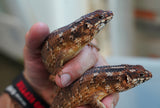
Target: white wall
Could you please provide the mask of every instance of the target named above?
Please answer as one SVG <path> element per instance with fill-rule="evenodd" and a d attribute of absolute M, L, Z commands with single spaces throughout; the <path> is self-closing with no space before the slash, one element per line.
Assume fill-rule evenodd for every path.
<path fill-rule="evenodd" d="M 20 0 L 6 0 L 2 2 L 4 6 L 4 11 L 0 12 L 1 17 L 0 18 L 0 33 L 1 31 L 0 40 L 0 51 L 13 58 L 14 59 L 23 59 L 23 47 L 25 43 L 24 37 L 26 32 L 27 32 L 34 23 L 39 22 L 43 22 L 49 25 L 50 31 L 52 31 L 57 28 L 61 27 L 75 20 L 86 13 L 88 8 L 88 2 L 85 0 L 80 0 L 82 1 L 76 0 L 48 0 L 47 2 L 43 0 L 26 0 L 28 1 Z"/>
<path fill-rule="evenodd" d="M 134 29 L 134 21 L 133 12 L 134 7 L 133 4 L 133 0 L 109 0 L 109 5 L 114 14 L 113 22 L 112 20 L 111 23 L 111 47 L 113 56 L 131 56 L 135 55 L 134 52 L 135 48 L 134 47 L 135 42 Z"/>

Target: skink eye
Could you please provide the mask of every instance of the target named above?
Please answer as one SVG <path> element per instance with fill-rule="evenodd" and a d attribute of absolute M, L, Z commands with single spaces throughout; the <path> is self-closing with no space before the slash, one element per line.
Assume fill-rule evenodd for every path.
<path fill-rule="evenodd" d="M 88 28 L 88 24 L 85 24 L 85 27 Z"/>
<path fill-rule="evenodd" d="M 144 77 L 144 74 L 142 73 L 139 74 L 140 77 Z"/>
<path fill-rule="evenodd" d="M 105 16 L 101 15 L 100 14 L 99 19 L 103 19 L 104 17 Z"/>

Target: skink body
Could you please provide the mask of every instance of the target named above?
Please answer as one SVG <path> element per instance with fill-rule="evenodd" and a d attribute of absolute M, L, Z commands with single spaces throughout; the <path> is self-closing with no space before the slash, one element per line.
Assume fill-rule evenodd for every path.
<path fill-rule="evenodd" d="M 105 108 L 104 104 L 100 100 L 112 93 L 121 92 L 129 89 L 135 87 L 135 86 L 148 80 L 152 77 L 152 74 L 141 66 L 139 65 L 118 65 L 116 66 L 107 66 L 95 67 L 87 71 L 78 79 L 69 86 L 68 87 L 59 89 L 52 103 L 51 108 L 73 108 L 84 105 L 89 104 L 95 108 Z M 51 73 L 50 78 L 53 82 L 56 74 L 61 71 L 62 68 L 65 63 L 77 55 L 83 47 L 90 43 L 91 41 L 102 28 L 112 19 L 113 13 L 109 11 L 98 10 L 83 16 L 79 19 L 68 25 L 52 32 L 45 41 L 42 47 L 42 60 L 50 73 Z"/>

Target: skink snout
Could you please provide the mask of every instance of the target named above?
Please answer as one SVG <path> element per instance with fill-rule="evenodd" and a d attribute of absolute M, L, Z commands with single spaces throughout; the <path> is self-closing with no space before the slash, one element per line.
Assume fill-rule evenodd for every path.
<path fill-rule="evenodd" d="M 107 15 L 108 13 L 108 16 L 113 16 L 113 12 L 112 11 L 108 11 Z"/>

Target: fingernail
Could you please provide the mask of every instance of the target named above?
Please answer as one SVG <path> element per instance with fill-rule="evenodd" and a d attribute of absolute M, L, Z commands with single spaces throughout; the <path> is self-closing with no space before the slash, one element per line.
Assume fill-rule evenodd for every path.
<path fill-rule="evenodd" d="M 70 75 L 68 74 L 62 74 L 61 77 L 61 82 L 63 87 L 68 86 L 71 79 Z"/>
<path fill-rule="evenodd" d="M 114 98 L 113 97 L 111 108 L 115 108 L 117 103 L 117 97 L 115 95 Z"/>

